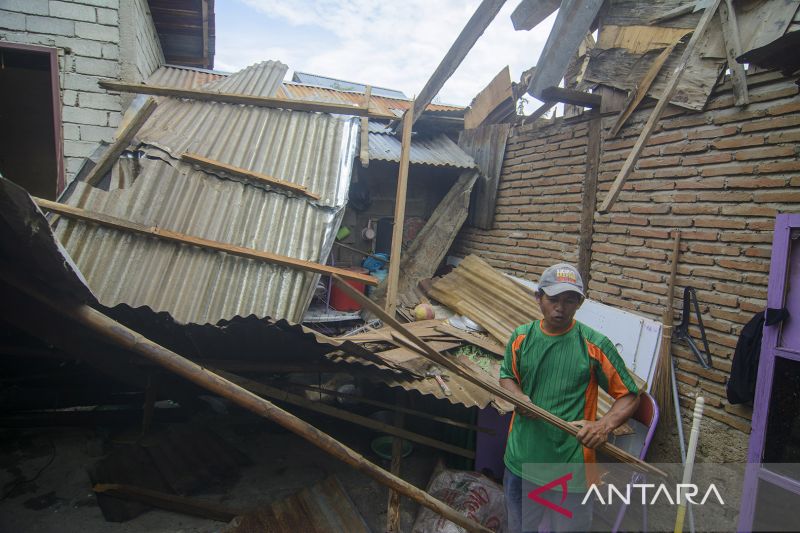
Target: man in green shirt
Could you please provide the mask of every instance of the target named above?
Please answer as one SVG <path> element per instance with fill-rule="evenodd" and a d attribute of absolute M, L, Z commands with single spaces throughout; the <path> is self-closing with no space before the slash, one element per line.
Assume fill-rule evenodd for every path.
<path fill-rule="evenodd" d="M 587 531 L 591 528 L 592 514 L 591 501 L 581 505 L 587 489 L 587 479 L 594 479 L 586 467 L 595 462 L 595 448 L 607 440 L 609 434 L 627 420 L 639 406 L 638 390 L 611 340 L 573 318 L 585 298 L 583 283 L 577 268 L 568 264 L 557 264 L 543 271 L 536 297 L 543 316 L 542 320 L 518 327 L 509 341 L 500 373 L 500 385 L 505 389 L 528 396 L 534 404 L 579 427 L 577 438 L 541 420 L 513 414 L 504 459 L 506 467 L 504 485 L 510 533 L 536 531 L 544 516 L 548 517 L 550 531 Z M 616 399 L 608 413 L 596 421 L 598 385 Z M 566 469 L 580 474 L 552 483 L 559 468 L 552 465 L 571 465 Z M 554 503 L 541 505 L 539 497 Z"/>

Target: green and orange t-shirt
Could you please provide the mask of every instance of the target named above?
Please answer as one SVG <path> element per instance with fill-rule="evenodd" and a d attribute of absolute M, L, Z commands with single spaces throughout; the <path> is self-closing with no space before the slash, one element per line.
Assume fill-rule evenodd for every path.
<path fill-rule="evenodd" d="M 559 335 L 551 335 L 544 331 L 539 320 L 516 328 L 508 344 L 500 371 L 500 378 L 514 379 L 534 404 L 567 421 L 596 420 L 598 384 L 615 399 L 631 393 L 638 394 L 638 389 L 613 344 L 608 338 L 576 320 L 569 330 Z M 516 415 L 512 417 L 504 460 L 505 464 L 511 472 L 536 484 L 546 484 L 552 479 L 537 479 L 529 467 L 523 475 L 523 465 L 527 463 L 595 463 L 595 451 L 582 446 L 575 437 L 541 420 Z M 570 491 L 581 489 L 570 484 Z"/>

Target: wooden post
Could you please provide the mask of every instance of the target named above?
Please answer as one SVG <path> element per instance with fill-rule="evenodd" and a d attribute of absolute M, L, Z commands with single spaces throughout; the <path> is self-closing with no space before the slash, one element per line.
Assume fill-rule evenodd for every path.
<path fill-rule="evenodd" d="M 490 529 L 484 527 L 420 489 L 375 465 L 359 454 L 330 436 L 275 405 L 164 347 L 86 305 L 67 305 L 59 301 L 55 301 L 6 271 L 0 271 L 0 278 L 52 310 L 78 323 L 116 345 L 137 354 L 162 366 L 168 370 L 258 415 L 271 420 L 305 439 L 330 454 L 392 489 L 400 491 L 404 495 L 470 531 L 491 533 Z"/>
<path fill-rule="evenodd" d="M 333 275 L 333 279 L 338 283 L 339 287 L 351 297 L 361 303 L 364 307 L 378 316 L 385 324 L 415 343 L 423 350 L 424 357 L 492 394 L 512 404 L 515 408 L 516 412 L 522 415 L 539 418 L 546 422 L 571 435 L 575 436 L 578 431 L 576 426 L 533 404 L 528 397 L 521 394 L 513 393 L 499 386 L 497 382 L 490 380 L 488 374 L 475 372 L 464 366 L 454 358 L 448 357 L 441 354 L 386 312 L 374 302 L 349 285 L 337 275 Z M 606 442 L 596 449 L 620 461 L 626 462 L 641 471 L 655 474 L 663 478 L 669 477 L 665 472 L 641 460 L 610 443 Z"/>
<path fill-rule="evenodd" d="M 387 533 L 394 533 L 400 531 L 400 495 L 397 491 L 391 490 L 389 494 L 389 498 L 387 512 L 387 525 L 386 529 Z M 394 475 L 401 477 L 400 474 L 402 455 L 402 439 L 396 436 L 392 439 L 392 454 L 390 472 Z M 400 410 L 394 412 L 394 424 L 397 429 L 402 429 L 404 421 L 404 415 Z M 399 407 L 403 400 L 402 394 L 399 390 L 396 394 L 396 402 Z"/>
<path fill-rule="evenodd" d="M 368 118 L 362 117 L 360 120 L 361 135 L 360 133 L 360 154 L 359 156 L 361 164 L 365 168 L 369 166 L 369 125 Z M 365 91 L 365 98 L 363 106 L 368 110 L 369 110 L 372 87 L 371 85 L 367 85 Z"/>
<path fill-rule="evenodd" d="M 192 236 L 169 230 L 155 227 L 149 227 L 136 223 L 106 215 L 39 198 L 31 197 L 40 208 L 81 220 L 137 234 L 158 238 L 163 240 L 205 248 L 233 255 L 326 275 L 334 273 L 339 274 L 343 277 L 365 283 L 369 285 L 377 285 L 378 281 L 375 277 L 317 263 L 257 250 Z"/>
<path fill-rule="evenodd" d="M 95 186 L 111 168 L 114 163 L 128 146 L 136 134 L 156 109 L 157 104 L 154 98 L 148 98 L 126 126 L 119 133 L 115 141 L 102 155 L 94 167 L 89 173 L 84 180 L 88 185 Z"/>
<path fill-rule="evenodd" d="M 696 44 L 707 29 L 721 0 L 712 0 L 711 5 L 707 6 L 693 34 L 685 48 L 680 60 L 673 71 L 659 100 L 651 113 L 629 155 L 623 165 L 599 209 L 600 213 L 607 213 L 614 205 L 627 179 L 634 167 L 657 123 L 660 119 L 676 89 L 683 73 L 691 57 Z"/>
<path fill-rule="evenodd" d="M 597 193 L 597 187 L 601 150 L 601 117 L 597 114 L 589 123 L 588 134 L 586 172 L 583 187 L 579 249 L 578 254 L 578 270 L 583 278 L 584 286 L 588 287 L 591 275 L 590 265 L 591 261 L 591 250 L 593 239 L 594 216 L 596 207 Z"/>
<path fill-rule="evenodd" d="M 400 264 L 402 239 L 404 222 L 411 142 L 411 135 L 413 124 L 413 116 L 410 109 L 405 112 L 403 119 L 402 141 L 398 177 L 391 246 L 389 270 L 387 278 L 386 312 L 393 317 L 396 309 Z"/>

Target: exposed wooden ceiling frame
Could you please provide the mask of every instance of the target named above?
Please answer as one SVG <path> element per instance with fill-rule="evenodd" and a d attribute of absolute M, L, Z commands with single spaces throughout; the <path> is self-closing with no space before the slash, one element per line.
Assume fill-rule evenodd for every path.
<path fill-rule="evenodd" d="M 598 94 L 594 94 L 572 89 L 568 89 L 559 87 L 548 87 L 542 90 L 541 97 L 546 101 L 554 101 L 584 107 L 594 108 L 601 106 L 602 97 Z"/>
<path fill-rule="evenodd" d="M 614 205 L 627 179 L 634 167 L 657 123 L 661 117 L 677 87 L 684 69 L 689 61 L 695 46 L 705 32 L 712 20 L 721 0 L 713 0 L 712 4 L 706 9 L 691 37 L 667 84 L 661 97 L 650 115 L 629 155 L 611 186 L 611 187 L 599 209 L 599 213 L 607 213 Z"/>
<path fill-rule="evenodd" d="M 411 126 L 417 121 L 427 107 L 438 94 L 443 86 L 455 71 L 503 6 L 506 0 L 483 0 L 474 13 L 416 98 L 412 110 Z M 398 125 L 396 119 L 391 126 L 394 127 Z"/>
<path fill-rule="evenodd" d="M 522 0 L 512 13 L 510 17 L 515 31 L 531 30 L 543 21 L 560 7 L 562 0 Z"/>

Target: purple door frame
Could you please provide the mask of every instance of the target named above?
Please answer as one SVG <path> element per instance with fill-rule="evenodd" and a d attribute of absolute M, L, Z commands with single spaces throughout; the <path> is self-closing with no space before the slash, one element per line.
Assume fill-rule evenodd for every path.
<path fill-rule="evenodd" d="M 769 406 L 773 384 L 776 356 L 800 362 L 800 339 L 795 338 L 800 318 L 800 313 L 795 312 L 791 326 L 792 334 L 789 334 L 789 324 L 768 326 L 764 328 L 752 420 L 752 427 L 748 453 L 748 465 L 743 486 L 738 525 L 738 532 L 751 532 L 755 514 L 757 493 L 759 482 L 769 483 L 800 495 L 800 481 L 772 472 L 762 463 L 765 444 Z M 791 235 L 792 231 L 800 230 L 800 214 L 781 214 L 776 217 L 771 260 L 767 301 L 767 307 L 777 309 L 789 306 L 787 286 L 790 276 L 797 279 L 800 269 L 800 240 L 796 241 L 792 251 Z M 800 288 L 793 286 L 792 297 L 796 291 L 800 294 Z M 784 335 L 781 339 L 782 327 Z"/>
<path fill-rule="evenodd" d="M 56 180 L 56 197 L 61 194 L 65 187 L 65 176 L 62 127 L 62 107 L 58 59 L 58 49 L 50 47 L 23 44 L 7 42 L 4 41 L 0 43 L 0 49 L 11 49 L 40 54 L 44 54 L 48 56 L 50 67 L 51 89 L 52 98 L 53 130 L 57 173 Z"/>

